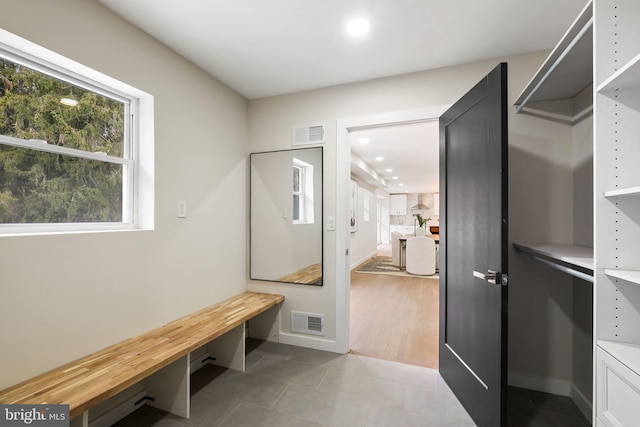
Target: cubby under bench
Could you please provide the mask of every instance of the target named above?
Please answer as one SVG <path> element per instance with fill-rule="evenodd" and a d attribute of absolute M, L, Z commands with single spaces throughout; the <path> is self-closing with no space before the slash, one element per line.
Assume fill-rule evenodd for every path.
<path fill-rule="evenodd" d="M 217 365 L 243 371 L 245 367 L 245 342 L 247 331 L 246 322 L 264 313 L 271 319 L 276 319 L 279 306 L 284 300 L 284 295 L 253 292 L 246 292 L 201 310 L 143 334 L 129 339 L 11 387 L 0 392 L 0 403 L 11 404 L 69 404 L 71 426 L 87 426 L 96 419 L 96 414 L 89 415 L 90 410 L 124 391 L 137 387 L 143 392 L 148 404 L 176 415 L 188 418 L 190 410 L 190 377 L 193 352 L 197 351 L 198 363 L 209 361 Z"/>

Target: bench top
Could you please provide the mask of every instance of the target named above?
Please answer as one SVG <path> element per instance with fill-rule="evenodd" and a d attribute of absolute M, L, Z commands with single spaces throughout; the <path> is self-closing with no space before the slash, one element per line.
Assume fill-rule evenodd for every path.
<path fill-rule="evenodd" d="M 11 404 L 69 404 L 71 419 L 90 408 L 122 391 L 182 357 L 283 301 L 284 295 L 253 292 L 248 291 L 179 319 L 158 328 L 119 343 L 11 387 L 0 392 L 0 403 Z"/>

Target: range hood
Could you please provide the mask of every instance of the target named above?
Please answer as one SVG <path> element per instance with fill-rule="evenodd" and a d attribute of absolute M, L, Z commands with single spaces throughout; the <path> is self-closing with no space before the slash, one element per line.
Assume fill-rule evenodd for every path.
<path fill-rule="evenodd" d="M 430 209 L 428 206 L 422 203 L 422 196 L 418 196 L 418 204 L 415 205 L 410 208 L 412 210 L 426 210 Z"/>

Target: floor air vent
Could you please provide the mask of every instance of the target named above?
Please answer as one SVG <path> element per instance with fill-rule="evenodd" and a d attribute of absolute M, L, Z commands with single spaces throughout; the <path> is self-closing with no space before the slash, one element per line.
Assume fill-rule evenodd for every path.
<path fill-rule="evenodd" d="M 293 138 L 292 145 L 302 145 L 311 144 L 324 143 L 324 132 L 325 134 L 324 124 L 313 124 L 311 125 L 297 126 L 293 128 Z"/>
<path fill-rule="evenodd" d="M 292 332 L 320 335 L 324 335 L 324 314 L 316 314 L 299 312 L 291 311 L 291 328 Z"/>

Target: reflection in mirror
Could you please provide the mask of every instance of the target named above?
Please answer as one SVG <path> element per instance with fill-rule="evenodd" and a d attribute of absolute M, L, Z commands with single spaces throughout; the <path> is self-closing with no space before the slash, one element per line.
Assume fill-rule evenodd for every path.
<path fill-rule="evenodd" d="M 268 152 L 252 153 L 250 159 L 250 279 L 316 285 L 323 285 L 322 268 L 323 240 L 323 187 L 323 147 L 316 147 Z"/>

